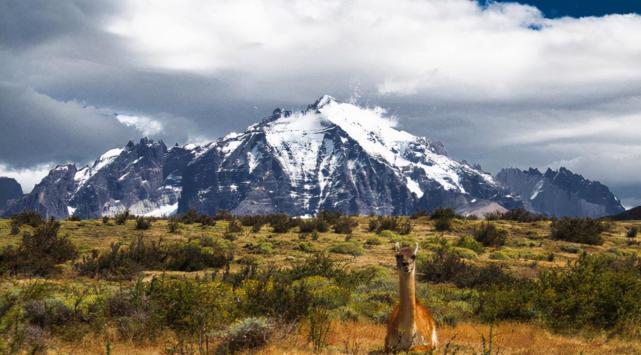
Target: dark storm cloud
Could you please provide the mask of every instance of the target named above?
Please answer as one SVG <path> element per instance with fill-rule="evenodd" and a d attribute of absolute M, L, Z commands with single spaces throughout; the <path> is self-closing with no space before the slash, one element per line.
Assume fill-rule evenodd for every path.
<path fill-rule="evenodd" d="M 0 4 L 0 45 L 17 49 L 27 49 L 33 46 L 61 36 L 95 32 L 97 22 L 99 23 L 103 17 L 115 11 L 114 2 L 95 0 L 58 0 L 54 1 L 42 0 L 3 0 Z"/>
<path fill-rule="evenodd" d="M 0 117 L 2 121 L 2 139 L 0 139 L 0 161 L 15 167 L 26 167 L 45 162 L 86 161 L 88 157 L 96 157 L 102 153 L 106 147 L 114 147 L 121 146 L 123 137 L 135 138 L 138 134 L 134 129 L 125 127 L 108 115 L 100 112 L 94 108 L 84 107 L 76 102 L 60 102 L 27 88 L 0 82 Z"/>

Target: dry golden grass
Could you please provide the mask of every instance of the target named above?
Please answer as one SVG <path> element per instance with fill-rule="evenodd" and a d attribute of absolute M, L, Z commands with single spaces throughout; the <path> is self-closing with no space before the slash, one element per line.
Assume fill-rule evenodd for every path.
<path fill-rule="evenodd" d="M 508 245 L 498 248 L 486 248 L 485 252 L 470 261 L 478 264 L 498 263 L 508 266 L 513 272 L 523 276 L 534 276 L 542 269 L 562 266 L 577 258 L 579 254 L 566 252 L 562 248 L 572 246 L 594 253 L 606 252 L 641 255 L 641 248 L 637 242 L 625 237 L 627 229 L 633 226 L 641 228 L 641 221 L 615 222 L 604 235 L 605 243 L 599 247 L 549 240 L 549 222 L 521 223 L 497 221 L 498 226 L 509 232 Z M 505 354 L 641 354 L 641 341 L 607 339 L 603 336 L 583 337 L 553 334 L 537 324 L 511 323 L 499 323 L 493 329 L 495 347 Z M 219 221 L 215 227 L 203 227 L 199 225 L 182 225 L 178 233 L 172 234 L 167 232 L 167 221 L 154 221 L 150 230 L 142 231 L 135 230 L 133 221 L 128 221 L 126 225 L 104 224 L 100 220 L 62 221 L 61 235 L 67 234 L 84 254 L 94 249 L 105 250 L 114 242 L 128 243 L 141 234 L 147 239 L 171 242 L 206 236 L 222 238 L 227 223 Z M 294 260 L 304 260 L 309 254 L 297 249 L 301 241 L 296 230 L 283 234 L 272 234 L 268 225 L 255 234 L 246 227 L 234 242 L 237 259 L 250 255 L 265 264 L 284 265 Z M 361 322 L 339 322 L 334 324 L 324 353 L 365 354 L 382 350 L 385 333 L 385 325 Z M 450 343 L 450 349 L 458 349 L 459 354 L 479 353 L 482 349 L 482 336 L 488 338 L 490 331 L 489 325 L 461 321 L 455 328 L 447 326 L 438 330 L 442 348 L 436 353 L 441 353 L 446 343 Z M 426 246 L 435 245 L 437 237 L 453 242 L 465 235 L 469 235 L 480 221 L 454 220 L 452 231 L 443 233 L 435 231 L 433 222 L 424 217 L 413 221 L 413 232 L 405 238 L 420 242 Z M 278 331 L 269 344 L 255 353 L 272 354 L 308 354 L 313 350 L 306 337 L 306 329 L 304 325 L 299 329 Z M 384 243 L 366 248 L 365 255 L 356 257 L 336 255 L 340 259 L 349 260 L 351 267 L 378 265 L 388 269 L 391 276 L 393 264 L 392 241 L 379 236 Z M 105 354 L 105 337 L 91 337 L 74 344 L 54 342 L 48 352 L 66 354 Z M 162 354 L 171 335 L 151 344 L 112 343 L 111 354 Z M 318 241 L 311 242 L 319 249 L 324 249 L 336 243 L 345 241 L 345 234 L 322 233 Z M 362 245 L 374 234 L 367 232 L 367 218 L 361 217 L 351 239 Z M 21 237 L 9 235 L 9 220 L 0 220 L 0 247 L 18 243 Z M 78 280 L 70 265 L 66 265 L 63 273 L 51 282 L 66 282 L 97 283 L 102 281 L 86 279 Z M 273 246 L 273 253 L 259 254 L 245 248 L 248 243 L 270 242 Z M 494 260 L 489 257 L 495 251 L 501 251 L 510 257 L 505 260 Z M 174 274 L 193 276 L 208 271 L 190 273 L 170 272 Z M 554 259 L 549 261 L 542 257 L 554 253 Z M 149 277 L 159 272 L 148 271 L 145 276 Z M 30 231 L 31 227 L 22 227 L 22 232 Z M 240 267 L 235 263 L 232 269 Z"/>
<path fill-rule="evenodd" d="M 576 337 L 568 337 L 551 333 L 536 324 L 505 322 L 492 326 L 492 354 L 549 355 L 584 354 L 615 354 L 641 354 L 641 341 L 610 339 L 600 336 L 590 338 Z M 327 343 L 321 354 L 382 354 L 385 334 L 385 325 L 359 322 L 334 322 Z M 485 338 L 485 349 L 489 350 L 490 326 L 486 324 L 470 323 L 461 323 L 454 327 L 447 326 L 438 329 L 440 344 L 435 354 L 454 354 L 481 354 L 483 350 L 483 338 Z M 266 346 L 244 353 L 272 355 L 287 354 L 292 355 L 313 354 L 313 349 L 306 335 L 307 330 L 304 325 L 298 329 L 287 327 L 276 332 Z M 90 338 L 74 344 L 58 343 L 49 348 L 49 354 L 105 354 L 106 343 L 104 339 Z M 163 354 L 171 339 L 169 335 L 154 343 L 141 344 L 116 342 L 110 344 L 111 354 Z"/>

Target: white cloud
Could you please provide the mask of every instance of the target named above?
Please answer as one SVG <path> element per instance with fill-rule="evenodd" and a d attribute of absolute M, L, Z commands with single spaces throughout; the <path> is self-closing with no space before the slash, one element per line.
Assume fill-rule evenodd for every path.
<path fill-rule="evenodd" d="M 145 136 L 151 136 L 159 134 L 163 132 L 163 125 L 159 122 L 153 119 L 146 116 L 139 116 L 131 115 L 117 114 L 116 119 L 121 123 L 128 127 L 134 127 Z"/>
<path fill-rule="evenodd" d="M 0 176 L 4 176 L 14 178 L 19 182 L 22 187 L 24 193 L 30 192 L 37 183 L 38 183 L 46 176 L 53 165 L 51 164 L 41 164 L 33 167 L 22 169 L 17 169 L 8 167 L 4 164 L 0 164 Z"/>
<path fill-rule="evenodd" d="M 138 54 L 142 64 L 160 68 L 218 75 L 233 73 L 244 80 L 275 84 L 287 80 L 315 79 L 319 83 L 334 80 L 342 74 L 368 83 L 371 89 L 387 95 L 422 95 L 457 100 L 504 100 L 508 99 L 573 100 L 631 90 L 638 93 L 641 84 L 628 85 L 641 79 L 641 17 L 634 15 L 615 15 L 599 18 L 576 18 L 545 19 L 536 8 L 524 5 L 494 3 L 483 9 L 475 1 L 461 0 L 393 0 L 318 1 L 314 0 L 278 0 L 267 3 L 257 0 L 218 1 L 198 0 L 167 0 L 160 4 L 127 0 L 125 14 L 112 19 L 107 30 L 128 40 L 132 51 Z"/>

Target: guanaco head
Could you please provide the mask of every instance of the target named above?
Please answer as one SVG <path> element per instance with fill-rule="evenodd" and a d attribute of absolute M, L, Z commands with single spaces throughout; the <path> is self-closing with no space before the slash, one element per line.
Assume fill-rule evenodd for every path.
<path fill-rule="evenodd" d="M 407 247 L 403 248 L 400 248 L 400 244 L 397 242 L 395 245 L 396 255 L 396 259 L 397 269 L 401 272 L 408 273 L 412 273 L 415 269 L 415 262 L 417 253 L 420 245 L 416 242 L 415 248 L 411 248 Z"/>

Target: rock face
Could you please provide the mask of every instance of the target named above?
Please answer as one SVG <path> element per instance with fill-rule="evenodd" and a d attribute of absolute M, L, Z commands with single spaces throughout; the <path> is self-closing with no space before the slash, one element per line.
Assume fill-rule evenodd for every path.
<path fill-rule="evenodd" d="M 15 179 L 6 177 L 0 177 L 0 214 L 6 209 L 8 205 L 21 197 L 23 193 L 21 186 Z"/>
<path fill-rule="evenodd" d="M 496 178 L 505 188 L 522 201 L 525 208 L 531 211 L 559 217 L 573 216 L 601 217 L 619 213 L 625 210 L 618 199 L 614 196 L 606 186 L 598 182 L 589 180 L 564 168 L 555 171 L 550 169 L 543 173 L 536 169 L 523 170 L 515 169 L 504 169 L 497 174 Z"/>
<path fill-rule="evenodd" d="M 94 217 L 115 214 L 128 208 L 134 214 L 156 216 L 169 215 L 193 209 L 210 214 L 223 209 L 239 215 L 281 212 L 293 215 L 312 215 L 321 210 L 335 210 L 352 214 L 409 214 L 418 210 L 430 210 L 437 207 L 451 207 L 463 213 L 519 207 L 524 204 L 490 175 L 477 167 L 449 158 L 443 145 L 395 128 L 395 122 L 380 108 L 369 109 L 339 102 L 325 95 L 299 113 L 275 109 L 272 115 L 249 127 L 242 133 L 232 133 L 221 139 L 201 146 L 190 145 L 167 148 L 164 143 L 143 139 L 138 143 L 129 142 L 125 147 L 109 150 L 90 165 L 77 169 L 73 164 L 56 167 L 34 190 L 11 208 L 11 212 L 32 208 L 45 215 L 63 218 L 75 214 L 81 217 Z"/>

